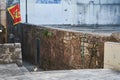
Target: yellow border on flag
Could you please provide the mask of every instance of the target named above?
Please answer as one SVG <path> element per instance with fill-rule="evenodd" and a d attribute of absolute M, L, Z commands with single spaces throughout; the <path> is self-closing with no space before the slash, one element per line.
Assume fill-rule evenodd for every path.
<path fill-rule="evenodd" d="M 10 9 L 11 9 L 16 6 L 14 5 L 10 7 L 9 6 L 8 10 L 13 19 L 14 19 L 14 16 L 11 14 Z"/>
<path fill-rule="evenodd" d="M 17 22 L 12 25 L 15 25 L 21 22 L 21 21 Z"/>

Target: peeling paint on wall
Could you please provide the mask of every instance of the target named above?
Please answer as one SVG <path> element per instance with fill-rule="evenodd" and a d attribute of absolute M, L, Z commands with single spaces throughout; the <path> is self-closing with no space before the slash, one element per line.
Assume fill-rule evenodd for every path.
<path fill-rule="evenodd" d="M 28 22 L 32 24 L 38 24 L 36 25 L 43 24 L 69 24 L 82 25 L 86 24 L 87 25 L 91 24 L 106 25 L 120 25 L 120 0 L 61 0 L 60 4 L 53 4 L 55 5 L 48 4 L 37 4 L 39 3 L 38 1 L 43 1 L 41 0 L 32 0 L 28 0 Z M 20 0 L 21 2 L 21 12 L 23 23 L 25 20 L 25 0 Z M 56 0 L 49 0 L 53 2 Z M 44 3 L 50 3 L 48 2 L 44 1 L 46 2 Z M 59 3 L 60 0 L 58 0 Z M 36 5 L 36 1 L 37 1 L 37 3 Z"/>
<path fill-rule="evenodd" d="M 78 8 L 77 9 L 78 13 L 77 11 L 78 19 L 78 24 L 93 24 L 108 25 L 120 25 L 120 21 L 119 23 L 120 19 L 120 0 L 103 0 L 105 1 L 101 0 L 87 0 L 81 1 L 79 0 L 77 4 Z M 81 17 L 78 16 L 82 15 L 81 16 Z"/>

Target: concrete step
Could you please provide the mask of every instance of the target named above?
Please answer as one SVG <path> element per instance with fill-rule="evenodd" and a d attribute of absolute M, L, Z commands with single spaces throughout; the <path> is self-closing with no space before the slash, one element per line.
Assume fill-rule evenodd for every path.
<path fill-rule="evenodd" d="M 0 78 L 5 78 L 6 77 L 15 76 L 24 75 L 24 71 L 23 73 L 16 64 L 0 64 Z M 0 80 L 1 80 L 2 79 L 0 79 Z"/>
<path fill-rule="evenodd" d="M 35 65 L 27 62 L 23 61 L 23 67 L 24 65 L 26 69 L 30 72 L 38 71 L 36 72 L 40 71 L 43 71 L 43 69 L 41 69 Z"/>
<path fill-rule="evenodd" d="M 18 68 L 23 72 L 26 73 L 28 72 L 29 74 L 29 70 L 24 66 Z"/>
<path fill-rule="evenodd" d="M 97 69 L 93 70 L 95 69 L 89 70 L 91 69 L 87 69 L 85 70 L 70 70 L 54 71 L 50 71 L 34 72 L 30 72 L 30 74 L 26 73 L 23 75 L 19 75 L 11 77 L 8 77 L 0 79 L 1 80 L 120 80 L 120 71 L 118 71 L 107 69 Z"/>
<path fill-rule="evenodd" d="M 86 69 L 70 70 L 63 70 L 47 71 L 31 72 L 30 72 L 25 68 L 27 67 L 22 66 L 24 67 L 19 67 L 15 64 L 3 64 L 1 65 L 0 66 L 0 80 L 120 80 L 120 71 L 113 70 L 109 69 Z"/>

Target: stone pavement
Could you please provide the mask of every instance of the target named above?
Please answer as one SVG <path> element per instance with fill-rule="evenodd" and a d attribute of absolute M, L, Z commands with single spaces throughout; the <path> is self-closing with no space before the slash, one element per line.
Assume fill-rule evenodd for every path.
<path fill-rule="evenodd" d="M 52 71 L 48 71 L 34 72 L 30 72 L 22 70 L 14 64 L 9 64 L 5 65 L 0 65 L 0 80 L 120 80 L 120 71 L 118 71 L 107 69 L 86 69 L 82 70 L 84 69 L 78 70 L 66 70 Z"/>

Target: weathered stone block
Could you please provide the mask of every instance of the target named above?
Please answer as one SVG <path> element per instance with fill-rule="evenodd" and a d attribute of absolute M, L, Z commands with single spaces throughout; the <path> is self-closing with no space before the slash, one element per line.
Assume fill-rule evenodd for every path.
<path fill-rule="evenodd" d="M 7 63 L 15 63 L 21 66 L 22 64 L 22 55 L 21 49 L 20 45 L 21 47 L 20 43 L 15 43 L 17 44 L 12 43 L 14 44 L 9 43 L 7 44 L 0 44 L 0 63 L 4 64 Z"/>
<path fill-rule="evenodd" d="M 19 43 L 14 43 L 14 46 L 17 48 L 21 48 L 21 44 Z"/>
<path fill-rule="evenodd" d="M 14 47 L 10 47 L 9 50 L 10 52 L 14 53 L 15 49 Z"/>
<path fill-rule="evenodd" d="M 7 44 L 3 44 L 3 45 L 5 48 L 9 48 L 14 47 L 14 44 L 8 43 Z"/>
<path fill-rule="evenodd" d="M 105 45 L 104 59 L 104 68 L 110 68 L 120 70 L 120 43 L 110 42 L 106 42 Z"/>
<path fill-rule="evenodd" d="M 118 41 L 120 42 L 120 32 L 115 32 L 117 33 L 112 33 L 112 37 L 113 37 Z"/>

